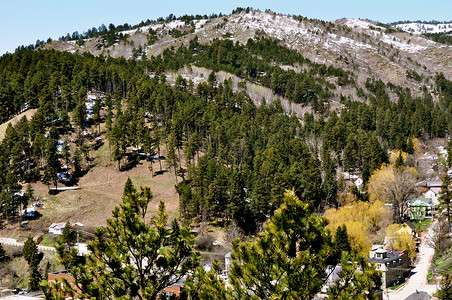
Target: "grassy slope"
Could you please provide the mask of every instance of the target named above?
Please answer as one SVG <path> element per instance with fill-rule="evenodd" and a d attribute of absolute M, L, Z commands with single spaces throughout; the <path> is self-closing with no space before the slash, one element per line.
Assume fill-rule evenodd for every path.
<path fill-rule="evenodd" d="M 44 207 L 41 211 L 43 217 L 39 220 L 33 222 L 36 227 L 46 228 L 53 222 L 80 222 L 84 224 L 86 229 L 92 229 L 98 226 L 105 226 L 107 218 L 111 217 L 111 212 L 121 201 L 125 181 L 130 177 L 137 188 L 141 186 L 150 186 L 155 199 L 149 204 L 149 211 L 151 215 L 157 211 L 159 200 L 164 200 L 170 217 L 177 217 L 179 204 L 177 193 L 174 186 L 176 181 L 173 172 L 167 172 L 153 177 L 148 167 L 150 163 L 144 160 L 134 168 L 122 172 L 118 170 L 115 162 L 109 162 L 108 144 L 106 144 L 92 154 L 100 164 L 91 169 L 87 174 L 80 179 L 78 185 L 82 189 L 62 192 L 56 195 L 49 195 L 47 186 L 40 183 L 32 184 L 37 196 L 44 201 Z M 158 163 L 154 162 L 154 169 L 159 170 Z"/>
<path fill-rule="evenodd" d="M 31 120 L 32 117 L 37 110 L 38 109 L 30 109 L 20 114 L 8 121 L 0 125 L 0 141 L 3 140 L 6 130 L 7 127 L 9 123 L 16 124 L 22 117 L 26 116 L 28 120 Z"/>

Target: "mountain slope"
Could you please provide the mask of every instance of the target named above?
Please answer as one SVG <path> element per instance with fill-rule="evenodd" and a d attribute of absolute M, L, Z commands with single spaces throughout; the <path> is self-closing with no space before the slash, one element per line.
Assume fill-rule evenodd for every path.
<path fill-rule="evenodd" d="M 157 23 L 121 33 L 126 37 L 108 48 L 102 39 L 87 40 L 81 47 L 74 42 L 54 42 L 43 46 L 47 49 L 51 48 L 59 50 L 89 52 L 95 55 L 109 55 L 113 57 L 123 56 L 127 59 L 136 58 L 141 60 L 141 55 L 135 55 L 140 46 L 148 56 L 161 54 L 165 49 L 186 44 L 197 35 L 200 43 L 209 43 L 215 39 L 227 39 L 244 44 L 250 38 L 261 36 L 279 39 L 281 43 L 289 48 L 294 49 L 313 62 L 342 68 L 355 74 L 358 82 L 363 82 L 369 77 L 410 88 L 416 95 L 422 85 L 432 88 L 433 82 L 431 78 L 437 73 L 442 72 L 448 79 L 452 78 L 452 48 L 432 41 L 420 36 L 414 36 L 409 33 L 379 26 L 374 22 L 366 20 L 342 19 L 331 22 L 327 22 L 257 10 L 247 13 L 243 12 L 208 20 L 195 20 L 190 23 L 178 20 Z M 152 45 L 147 44 L 150 37 L 149 29 L 155 32 L 157 39 Z M 417 74 L 416 79 L 406 74 Z"/>

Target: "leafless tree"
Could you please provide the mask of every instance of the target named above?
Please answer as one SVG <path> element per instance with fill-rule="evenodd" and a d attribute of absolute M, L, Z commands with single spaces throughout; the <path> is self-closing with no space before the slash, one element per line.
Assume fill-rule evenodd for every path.
<path fill-rule="evenodd" d="M 452 246 L 452 242 L 450 236 L 450 228 L 449 224 L 445 218 L 441 218 L 435 222 L 432 226 L 430 235 L 427 241 L 428 245 L 435 249 L 435 254 L 441 254 Z"/>
<path fill-rule="evenodd" d="M 393 218 L 395 223 L 401 223 L 403 216 L 408 211 L 408 201 L 416 195 L 415 185 L 416 179 L 409 167 L 404 167 L 396 168 L 392 166 L 388 166 L 377 175 L 376 176 L 372 175 L 370 186 L 370 192 L 378 195 L 378 199 L 391 203 L 393 207 Z"/>

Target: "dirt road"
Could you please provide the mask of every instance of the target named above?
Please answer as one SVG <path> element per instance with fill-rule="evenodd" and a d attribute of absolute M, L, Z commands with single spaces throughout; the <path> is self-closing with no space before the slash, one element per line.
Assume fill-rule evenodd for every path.
<path fill-rule="evenodd" d="M 429 228 L 427 232 L 424 236 L 420 246 L 419 252 L 417 258 L 417 262 L 414 268 L 412 269 L 410 278 L 408 279 L 408 283 L 402 288 L 396 291 L 388 293 L 389 295 L 385 293 L 384 299 L 397 300 L 404 300 L 410 295 L 416 292 L 416 291 L 421 292 L 421 291 L 426 292 L 431 296 L 435 293 L 437 289 L 437 285 L 432 285 L 428 284 L 427 280 L 427 276 L 430 265 L 432 259 L 434 254 L 434 250 L 429 244 L 430 237 L 433 232 L 432 228 L 435 226 L 435 221 Z"/>

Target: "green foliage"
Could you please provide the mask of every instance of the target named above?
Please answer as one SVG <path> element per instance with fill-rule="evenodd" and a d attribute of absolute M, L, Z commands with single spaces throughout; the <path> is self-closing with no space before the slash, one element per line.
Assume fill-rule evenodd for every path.
<path fill-rule="evenodd" d="M 381 273 L 375 269 L 375 266 L 369 264 L 364 257 L 360 256 L 357 249 L 355 249 L 350 252 L 344 251 L 342 255 L 339 275 L 339 279 L 335 283 L 335 284 L 328 289 L 328 299 L 341 299 L 345 300 L 350 299 L 377 299 L 376 292 L 380 290 L 381 282 Z"/>
<path fill-rule="evenodd" d="M 184 289 L 184 295 L 189 299 L 197 299 L 201 300 L 220 299 L 226 300 L 227 299 L 231 299 L 230 294 L 225 288 L 225 284 L 222 280 L 217 277 L 217 274 L 220 270 L 220 266 L 219 261 L 215 259 L 212 263 L 213 266 L 209 272 L 206 272 L 202 266 L 197 267 L 194 271 L 193 274 L 188 277 Z"/>
<path fill-rule="evenodd" d="M 198 254 L 192 252 L 194 238 L 187 227 L 180 228 L 176 219 L 171 224 L 171 229 L 168 229 L 168 217 L 165 211 L 164 203 L 160 201 L 158 214 L 152 218 L 150 223 L 145 221 L 147 208 L 152 198 L 151 189 L 147 187 L 138 192 L 128 183 L 125 190 L 122 204 L 112 212 L 112 217 L 108 219 L 106 229 L 98 228 L 95 233 L 96 237 L 89 245 L 90 254 L 86 257 L 86 264 L 72 267 L 71 271 L 78 286 L 83 292 L 82 297 L 89 298 L 112 298 L 136 298 L 155 299 L 162 289 L 173 284 L 186 275 L 189 270 L 197 266 L 199 258 Z"/>
<path fill-rule="evenodd" d="M 36 244 L 31 236 L 29 236 L 23 247 L 22 251 L 23 255 L 29 266 L 30 272 L 28 285 L 29 289 L 34 291 L 39 289 L 39 284 L 41 280 L 41 275 L 38 269 L 40 263 L 43 257 L 43 253 L 38 252 L 38 248 Z"/>
<path fill-rule="evenodd" d="M 351 253 L 351 248 L 347 232 L 346 224 L 342 224 L 344 225 L 340 226 L 336 229 L 334 242 L 335 242 L 336 249 L 337 249 L 339 253 L 347 252 Z"/>
<path fill-rule="evenodd" d="M 272 299 L 276 298 L 291 299 L 309 299 L 319 292 L 324 282 L 326 267 L 335 260 L 332 240 L 329 231 L 325 229 L 326 220 L 309 213 L 308 205 L 299 200 L 293 191 L 284 194 L 284 201 L 279 209 L 275 211 L 273 217 L 264 224 L 265 231 L 244 243 L 239 243 L 238 239 L 233 241 L 233 260 L 230 273 L 230 281 L 234 290 L 233 297 L 239 299 Z"/>
<path fill-rule="evenodd" d="M 438 33 L 428 33 L 422 34 L 426 37 L 438 43 L 440 43 L 448 45 L 452 45 L 452 39 L 450 35 L 452 33 L 449 31 L 450 32 Z"/>
<path fill-rule="evenodd" d="M 449 142 L 447 148 L 448 157 L 447 158 L 447 165 L 449 168 L 452 167 L 452 140 L 450 141 Z"/>
<path fill-rule="evenodd" d="M 1 244 L 0 245 L 0 263 L 7 261 L 9 258 L 9 257 Z"/>
<path fill-rule="evenodd" d="M 446 217 L 449 224 L 450 226 L 452 223 L 452 190 L 450 186 L 451 182 L 451 181 L 450 177 L 446 174 L 442 177 L 441 194 L 439 198 L 440 206 L 439 204 L 439 209 Z"/>
<path fill-rule="evenodd" d="M 58 238 L 57 243 L 56 250 L 60 261 L 66 269 L 66 270 L 70 270 L 71 267 L 76 264 L 78 260 L 76 247 L 74 247 L 77 241 L 77 232 L 73 230 L 69 222 L 68 222 L 64 228 L 61 237 Z"/>
<path fill-rule="evenodd" d="M 437 292 L 436 296 L 441 300 L 452 299 L 452 275 L 447 273 L 446 272 L 443 276 L 442 280 L 441 278 L 440 286 Z"/>

